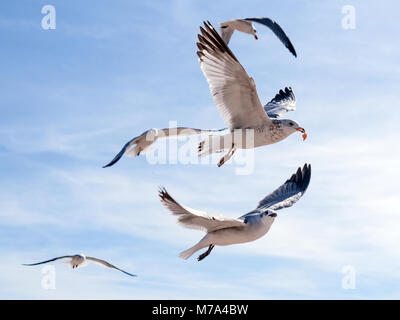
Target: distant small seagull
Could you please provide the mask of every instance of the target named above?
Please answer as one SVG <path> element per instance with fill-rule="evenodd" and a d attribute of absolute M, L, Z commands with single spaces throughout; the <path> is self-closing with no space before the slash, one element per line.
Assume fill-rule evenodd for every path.
<path fill-rule="evenodd" d="M 68 261 L 63 262 L 67 264 L 71 267 L 76 268 L 86 266 L 88 263 L 88 261 L 91 261 L 106 267 L 118 270 L 130 276 L 135 277 L 137 276 L 120 269 L 109 263 L 103 260 L 92 257 L 86 257 L 85 255 L 81 254 L 77 254 L 75 255 L 70 255 L 57 257 L 52 259 L 36 263 L 30 264 L 22 264 L 25 266 L 33 266 L 47 263 L 59 260 L 70 259 L 72 260 Z"/>
<path fill-rule="evenodd" d="M 295 57 L 297 57 L 296 52 L 290 40 L 286 34 L 280 26 L 273 20 L 269 18 L 263 17 L 257 18 L 234 19 L 220 23 L 220 30 L 221 36 L 225 43 L 228 44 L 232 35 L 235 30 L 249 34 L 253 35 L 256 40 L 258 39 L 256 30 L 252 22 L 256 22 L 261 24 L 267 27 L 273 31 L 273 32 Z"/>
<path fill-rule="evenodd" d="M 220 159 L 218 166 L 221 166 L 230 159 L 238 148 L 247 149 L 272 144 L 280 141 L 297 131 L 303 132 L 303 141 L 307 136 L 304 128 L 300 127 L 298 123 L 293 120 L 279 118 L 286 112 L 295 110 L 296 100 L 293 91 L 290 87 L 280 91 L 272 100 L 263 107 L 258 96 L 254 80 L 248 74 L 224 41 L 209 22 L 203 24 L 205 28 L 200 27 L 201 34 L 198 35 L 199 42 L 197 42 L 199 60 L 201 69 L 208 82 L 212 97 L 221 116 L 228 127 L 220 130 L 206 130 L 189 128 L 151 129 L 126 143 L 119 153 L 103 168 L 113 166 L 124 154 L 133 157 L 146 152 L 157 139 L 162 137 L 166 138 L 189 135 L 209 134 L 209 136 L 198 145 L 198 155 L 202 157 L 213 153 L 226 152 L 225 156 Z M 255 138 L 248 141 L 245 130 L 252 130 Z M 234 130 L 242 130 L 243 134 L 238 136 L 234 134 Z M 227 129 L 228 134 L 220 134 Z"/>
<path fill-rule="evenodd" d="M 160 189 L 159 196 L 163 205 L 175 215 L 178 219 L 178 223 L 188 228 L 204 230 L 207 233 L 196 245 L 180 253 L 179 256 L 184 259 L 187 259 L 197 251 L 208 246 L 208 250 L 198 257 L 198 261 L 200 261 L 210 254 L 215 245 L 223 246 L 253 241 L 265 235 L 269 230 L 277 215 L 277 210 L 291 206 L 300 199 L 307 189 L 311 176 L 311 165 L 305 164 L 303 168 L 298 168 L 297 172 L 290 177 L 284 184 L 260 201 L 256 209 L 236 219 L 222 216 L 223 215 L 213 215 L 181 205 L 172 198 L 164 188 Z"/>

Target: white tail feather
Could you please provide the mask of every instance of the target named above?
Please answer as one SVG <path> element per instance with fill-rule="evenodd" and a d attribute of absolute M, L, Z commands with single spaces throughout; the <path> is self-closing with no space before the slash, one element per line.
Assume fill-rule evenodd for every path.
<path fill-rule="evenodd" d="M 191 248 L 181 252 L 179 255 L 179 257 L 186 260 L 191 256 L 198 250 L 193 248 L 195 247 L 193 247 Z"/>

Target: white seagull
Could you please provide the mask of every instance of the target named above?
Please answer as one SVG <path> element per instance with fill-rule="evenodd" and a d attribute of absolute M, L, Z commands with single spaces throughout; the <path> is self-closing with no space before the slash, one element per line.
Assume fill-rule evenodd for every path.
<path fill-rule="evenodd" d="M 297 131 L 303 132 L 303 140 L 307 137 L 303 128 L 293 120 L 279 119 L 280 115 L 290 110 L 294 110 L 295 98 L 291 89 L 285 89 L 268 104 L 263 107 L 258 96 L 254 80 L 248 74 L 235 56 L 209 22 L 207 22 L 204 29 L 200 27 L 201 32 L 198 36 L 199 41 L 197 54 L 199 58 L 201 68 L 208 82 L 213 99 L 221 116 L 230 129 L 230 133 L 222 136 L 212 135 L 199 144 L 199 155 L 202 156 L 228 149 L 228 151 L 218 164 L 219 167 L 230 158 L 237 148 L 247 149 L 272 144 L 280 141 Z M 254 135 L 252 140 L 248 141 L 245 131 L 250 130 Z M 233 132 L 238 130 L 242 131 L 239 136 Z"/>
<path fill-rule="evenodd" d="M 125 154 L 132 157 L 136 156 L 146 151 L 159 136 L 166 137 L 207 133 L 211 135 L 199 143 L 198 150 L 200 157 L 214 153 L 227 151 L 226 155 L 219 161 L 218 166 L 222 165 L 233 155 L 237 148 L 247 149 L 275 143 L 284 139 L 294 132 L 299 131 L 303 133 L 303 141 L 307 137 L 305 130 L 292 120 L 280 119 L 280 116 L 289 111 L 295 110 L 295 97 L 292 88 L 285 88 L 285 91 L 280 90 L 278 95 L 263 107 L 259 99 L 254 81 L 247 73 L 227 45 L 209 22 L 204 23 L 205 29 L 200 27 L 201 32 L 198 36 L 199 42 L 197 42 L 198 49 L 197 53 L 202 71 L 208 81 L 212 97 L 221 116 L 229 128 L 218 130 L 206 130 L 187 128 L 164 129 L 160 130 L 152 129 L 129 141 L 106 167 L 112 166 Z M 214 134 L 227 129 L 228 134 Z"/>
<path fill-rule="evenodd" d="M 63 262 L 67 264 L 72 268 L 76 268 L 86 266 L 88 263 L 88 261 L 91 261 L 106 267 L 118 270 L 130 276 L 135 277 L 137 276 L 135 275 L 127 272 L 114 266 L 106 261 L 97 258 L 86 256 L 82 254 L 77 254 L 75 255 L 70 255 L 57 257 L 52 259 L 36 263 L 30 264 L 22 264 L 25 266 L 33 266 L 47 263 L 60 260 L 69 259 L 71 260 Z"/>
<path fill-rule="evenodd" d="M 290 177 L 286 182 L 259 202 L 257 208 L 246 214 L 238 218 L 232 218 L 219 215 L 210 214 L 181 205 L 172 198 L 165 189 L 160 189 L 159 195 L 164 206 L 171 211 L 173 215 L 177 216 L 178 223 L 188 228 L 204 230 L 206 234 L 197 244 L 179 254 L 180 258 L 187 259 L 197 251 L 208 246 L 208 250 L 203 253 L 198 257 L 198 262 L 210 254 L 215 245 L 223 246 L 253 241 L 265 235 L 269 230 L 277 215 L 277 210 L 291 206 L 300 199 L 307 189 L 311 176 L 311 165 L 305 164 L 303 168 L 298 168 L 297 172 Z"/>
<path fill-rule="evenodd" d="M 236 19 L 230 20 L 220 23 L 220 31 L 222 39 L 228 44 L 232 35 L 235 30 L 249 34 L 253 35 L 256 40 L 258 39 L 257 35 L 257 31 L 254 26 L 252 22 L 256 22 L 261 24 L 267 27 L 273 31 L 273 32 L 295 57 L 297 57 L 296 52 L 290 40 L 286 34 L 280 26 L 273 20 L 269 18 L 263 17 L 255 18 Z"/>

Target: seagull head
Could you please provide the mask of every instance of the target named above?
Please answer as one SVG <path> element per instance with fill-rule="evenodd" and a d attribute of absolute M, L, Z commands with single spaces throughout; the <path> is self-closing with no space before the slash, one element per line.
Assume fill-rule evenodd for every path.
<path fill-rule="evenodd" d="M 307 136 L 307 135 L 304 128 L 300 127 L 298 123 L 296 121 L 287 119 L 283 119 L 285 120 L 281 120 L 282 126 L 283 131 L 288 135 L 289 135 L 297 131 L 298 131 L 304 134 L 302 135 L 303 141 L 306 140 Z"/>
<path fill-rule="evenodd" d="M 257 31 L 255 27 L 253 26 L 252 25 L 253 32 L 254 33 L 252 33 L 255 39 L 258 40 L 258 37 L 256 33 L 257 33 Z"/>
<path fill-rule="evenodd" d="M 268 209 L 264 212 L 263 211 L 262 217 L 265 218 L 271 219 L 271 218 L 275 219 L 273 218 L 277 217 L 277 214 L 274 210 Z"/>

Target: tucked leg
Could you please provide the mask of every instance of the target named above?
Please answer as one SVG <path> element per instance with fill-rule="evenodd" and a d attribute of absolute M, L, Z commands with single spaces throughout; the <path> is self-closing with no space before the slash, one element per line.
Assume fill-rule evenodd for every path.
<path fill-rule="evenodd" d="M 202 260 L 209 255 L 214 247 L 215 246 L 211 244 L 207 250 L 208 251 L 206 251 L 200 255 L 198 257 L 198 261 L 201 261 Z"/>
<path fill-rule="evenodd" d="M 230 149 L 226 155 L 222 158 L 220 160 L 218 164 L 218 167 L 222 166 L 223 164 L 231 158 L 236 150 L 236 148 L 234 144 L 232 142 L 232 145 Z"/>

